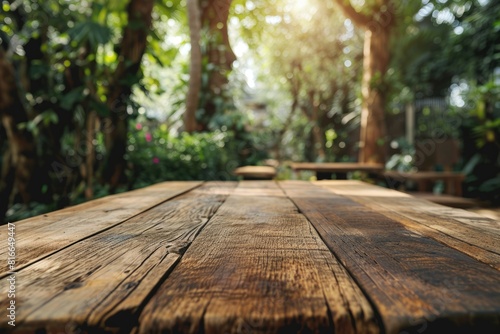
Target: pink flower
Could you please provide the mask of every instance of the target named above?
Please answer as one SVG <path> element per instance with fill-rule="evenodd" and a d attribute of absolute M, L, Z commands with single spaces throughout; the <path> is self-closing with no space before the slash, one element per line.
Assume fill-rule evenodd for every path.
<path fill-rule="evenodd" d="M 160 160 L 158 157 L 154 157 L 152 160 L 154 164 L 159 164 Z"/>
<path fill-rule="evenodd" d="M 135 127 L 136 127 L 137 130 L 141 130 L 142 129 L 142 125 L 139 123 L 137 123 Z"/>
<path fill-rule="evenodd" d="M 145 138 L 147 142 L 151 142 L 152 140 L 152 135 L 150 133 L 146 133 L 145 136 Z"/>

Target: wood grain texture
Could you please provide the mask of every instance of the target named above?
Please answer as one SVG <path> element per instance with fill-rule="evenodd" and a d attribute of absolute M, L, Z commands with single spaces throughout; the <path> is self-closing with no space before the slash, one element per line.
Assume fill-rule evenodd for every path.
<path fill-rule="evenodd" d="M 81 330 L 92 332 L 98 328 L 112 331 L 119 329 L 123 332 L 127 332 L 136 325 L 138 310 L 159 283 L 172 269 L 192 241 L 234 188 L 237 183 L 208 183 L 188 193 L 161 204 L 128 220 L 121 224 L 60 251 L 21 270 L 17 275 L 19 293 L 15 302 L 21 306 L 18 313 L 16 330 L 30 332 L 43 330 L 47 333 L 59 333 L 71 328 L 75 331 Z M 1 300 L 0 305 L 5 305 L 6 300 Z M 4 284 L 7 280 L 2 280 L 0 284 Z M 5 328 L 5 321 L 0 326 Z M 0 298 L 7 298 L 2 294 Z"/>
<path fill-rule="evenodd" d="M 378 333 L 379 329 L 372 309 L 356 284 L 327 248 L 309 223 L 274 182 L 240 182 L 239 187 L 227 200 L 193 243 L 178 265 L 165 281 L 144 309 L 139 319 L 141 332 L 194 333 L 307 333 Z"/>
<path fill-rule="evenodd" d="M 462 333 L 474 332 L 478 330 L 482 333 L 497 333 L 500 326 L 500 276 L 497 270 L 410 228 L 395 220 L 353 200 L 312 184 L 295 182 L 284 182 L 280 184 L 303 214 L 309 219 L 330 249 L 348 270 L 372 301 L 381 316 L 387 333 L 398 333 L 402 331 L 420 333 L 441 333 L 445 332 Z"/>
<path fill-rule="evenodd" d="M 431 203 L 397 191 L 382 188 L 357 181 L 343 181 L 337 182 L 325 181 L 314 184 L 322 186 L 339 195 L 345 196 L 384 215 L 401 223 L 411 230 L 439 241 L 497 269 L 500 270 L 500 222 L 463 210 L 455 209 Z"/>
<path fill-rule="evenodd" d="M 110 196 L 39 216 L 16 222 L 17 269 L 20 269 L 28 264 L 33 263 L 44 257 L 101 231 L 121 223 L 126 220 L 139 214 L 144 211 L 169 199 L 199 186 L 202 182 L 167 182 L 121 194 Z M 7 259 L 7 243 L 0 243 L 0 258 Z M 0 240 L 7 240 L 7 228 L 0 228 Z M 5 277 L 6 269 L 3 265 L 0 278 Z"/>

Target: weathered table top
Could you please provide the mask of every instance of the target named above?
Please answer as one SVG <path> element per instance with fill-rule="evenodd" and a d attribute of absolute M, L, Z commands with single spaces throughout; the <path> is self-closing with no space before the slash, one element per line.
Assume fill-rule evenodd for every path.
<path fill-rule="evenodd" d="M 171 182 L 101 199 L 15 223 L 15 273 L 9 273 L 5 266 L 0 280 L 1 332 L 10 331 L 46 333 L 100 332 L 253 333 L 500 333 L 500 223 L 468 212 L 436 205 L 401 193 L 354 181 L 325 181 L 313 183 L 298 181 L 244 181 L 239 183 L 227 182 Z M 1 226 L 0 258 L 8 259 L 8 228 Z M 13 313 L 6 309 L 14 303 L 15 328 L 8 324 Z M 13 287 L 16 296 L 6 294 Z"/>

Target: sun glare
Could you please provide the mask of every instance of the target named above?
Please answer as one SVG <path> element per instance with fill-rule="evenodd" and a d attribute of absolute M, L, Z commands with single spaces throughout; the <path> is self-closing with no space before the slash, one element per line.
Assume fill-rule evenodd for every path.
<path fill-rule="evenodd" d="M 312 5 L 310 1 L 311 0 L 290 0 L 289 3 L 290 7 L 295 11 L 299 13 L 300 13 L 309 9 Z"/>
<path fill-rule="evenodd" d="M 294 0 L 296 1 L 292 1 L 295 3 L 296 7 L 301 8 L 303 9 L 308 7 L 309 3 L 309 1 L 307 0 Z"/>
<path fill-rule="evenodd" d="M 302 18 L 310 19 L 311 14 L 312 15 L 317 11 L 315 1 L 307 0 L 290 0 L 288 3 L 289 7 L 291 11 L 292 12 L 299 17 L 304 17 Z"/>

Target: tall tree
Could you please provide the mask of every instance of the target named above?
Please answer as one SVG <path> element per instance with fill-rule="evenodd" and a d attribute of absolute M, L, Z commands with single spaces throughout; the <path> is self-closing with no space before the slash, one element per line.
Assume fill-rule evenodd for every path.
<path fill-rule="evenodd" d="M 127 8 L 128 22 L 124 29 L 123 38 L 121 42 L 119 56 L 119 62 L 112 81 L 110 84 L 111 89 L 108 96 L 108 104 L 111 114 L 107 119 L 108 123 L 106 129 L 106 146 L 108 153 L 105 169 L 103 175 L 104 179 L 109 180 L 111 191 L 114 191 L 123 177 L 126 163 L 124 156 L 126 152 L 128 121 L 127 107 L 130 96 L 132 92 L 132 87 L 137 81 L 140 71 L 141 62 L 147 45 L 147 39 L 152 21 L 152 12 L 155 0 L 130 0 Z"/>
<path fill-rule="evenodd" d="M 359 162 L 369 162 L 384 163 L 386 158 L 386 146 L 383 142 L 387 133 L 385 119 L 386 90 L 384 81 L 390 60 L 389 40 L 395 21 L 395 7 L 393 1 L 389 0 L 369 1 L 369 14 L 359 11 L 353 7 L 349 0 L 335 0 L 348 18 L 349 18 L 357 25 L 365 30 L 364 54 L 362 88 L 362 95 L 363 99 L 362 106 Z"/>
<path fill-rule="evenodd" d="M 229 40 L 228 31 L 228 19 L 232 0 L 200 0 L 201 18 L 200 16 L 202 31 L 206 34 L 204 37 L 203 56 L 206 60 L 208 77 L 206 91 L 208 95 L 201 103 L 200 107 L 204 112 L 198 128 L 203 131 L 208 130 L 208 125 L 211 119 L 216 113 L 221 111 L 220 107 L 223 103 L 225 99 L 224 95 L 228 81 L 228 73 L 231 69 L 236 57 L 232 50 Z"/>
<path fill-rule="evenodd" d="M 32 134 L 26 128 L 22 129 L 18 125 L 28 121 L 28 116 L 21 100 L 18 94 L 14 68 L 11 63 L 7 58 L 5 50 L 2 46 L 7 46 L 6 40 L 2 40 L 2 45 L 0 45 L 0 113 L 1 123 L 5 129 L 8 141 L 8 149 L 3 156 L 1 177 L 0 184 L 0 225 L 2 224 L 13 190 L 16 189 L 22 198 L 23 202 L 28 203 L 31 199 L 32 174 L 36 167 L 36 153 L 35 146 Z"/>
<path fill-rule="evenodd" d="M 190 72 L 189 86 L 186 101 L 186 109 L 184 117 L 184 123 L 185 131 L 190 133 L 195 131 L 197 126 L 196 117 L 196 110 L 197 112 L 201 86 L 202 72 L 202 56 L 200 43 L 201 25 L 200 9 L 198 0 L 187 0 L 188 22 L 189 22 L 191 51 L 190 60 Z"/>

